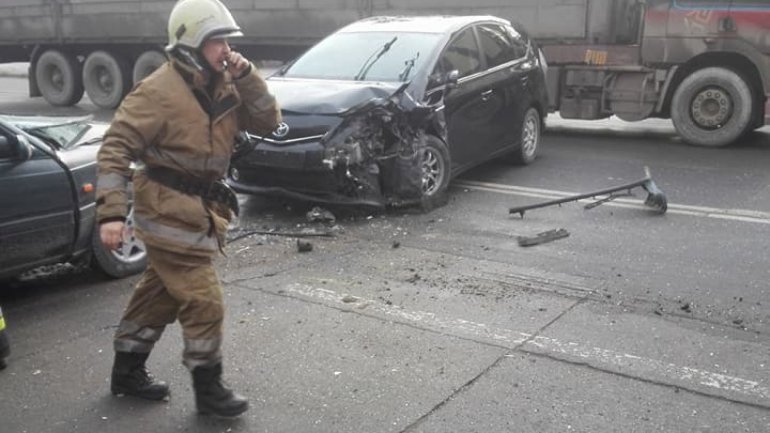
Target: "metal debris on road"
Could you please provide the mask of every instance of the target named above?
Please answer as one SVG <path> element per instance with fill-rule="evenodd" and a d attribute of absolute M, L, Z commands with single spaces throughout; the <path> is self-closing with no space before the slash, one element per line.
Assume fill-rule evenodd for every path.
<path fill-rule="evenodd" d="M 304 229 L 300 231 L 284 231 L 276 229 L 260 230 L 231 230 L 228 234 L 227 242 L 230 243 L 254 235 L 264 235 L 290 237 L 302 238 L 305 237 L 335 237 L 337 232 L 340 231 L 333 228 L 330 230 Z"/>
<path fill-rule="evenodd" d="M 667 209 L 667 199 L 663 191 L 659 189 L 652 179 L 649 168 L 645 167 L 645 177 L 638 181 L 597 191 L 567 197 L 530 205 L 509 208 L 509 214 L 514 214 L 518 213 L 523 218 L 526 210 L 528 210 L 550 206 L 583 199 L 594 198 L 610 194 L 608 198 L 595 203 L 593 207 L 615 198 L 611 195 L 612 193 L 626 190 L 630 196 L 632 188 L 642 187 L 649 193 L 644 204 L 650 207 L 659 214 L 664 214 Z"/>
<path fill-rule="evenodd" d="M 629 191 L 625 193 L 617 194 L 611 194 L 608 196 L 591 203 L 586 204 L 584 207 L 585 210 L 589 210 L 599 206 L 603 204 L 614 200 L 621 197 L 634 197 Z"/>
<path fill-rule="evenodd" d="M 332 224 L 335 223 L 336 219 L 335 215 L 330 211 L 320 207 L 316 206 L 307 212 L 306 217 L 308 222 L 320 222 Z"/>
<path fill-rule="evenodd" d="M 297 246 L 298 252 L 302 253 L 307 252 L 311 252 L 313 248 L 313 244 L 309 242 L 298 238 L 297 242 Z"/>
<path fill-rule="evenodd" d="M 517 236 L 519 246 L 526 247 L 536 245 L 553 241 L 559 239 L 564 238 L 569 236 L 569 233 L 566 229 L 560 228 L 561 229 L 551 230 L 539 233 L 534 236 Z"/>

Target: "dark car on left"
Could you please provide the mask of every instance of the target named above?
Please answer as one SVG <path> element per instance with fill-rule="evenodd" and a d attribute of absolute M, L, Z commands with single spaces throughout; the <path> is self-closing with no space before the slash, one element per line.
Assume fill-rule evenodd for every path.
<path fill-rule="evenodd" d="M 94 123 L 87 117 L 74 118 L 0 115 L 0 279 L 12 278 L 44 265 L 66 262 L 77 264 L 88 263 L 111 277 L 120 278 L 140 272 L 146 267 L 146 254 L 143 243 L 135 238 L 129 221 L 122 247 L 115 251 L 106 249 L 99 240 L 96 228 L 95 196 L 96 184 L 96 155 L 108 124 Z"/>

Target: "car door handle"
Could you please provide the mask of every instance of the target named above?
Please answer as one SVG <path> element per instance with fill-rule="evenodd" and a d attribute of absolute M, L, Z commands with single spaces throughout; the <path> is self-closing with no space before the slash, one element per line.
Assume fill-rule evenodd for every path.
<path fill-rule="evenodd" d="M 483 102 L 487 102 L 489 100 L 493 93 L 493 90 L 491 89 L 481 93 L 481 99 Z"/>

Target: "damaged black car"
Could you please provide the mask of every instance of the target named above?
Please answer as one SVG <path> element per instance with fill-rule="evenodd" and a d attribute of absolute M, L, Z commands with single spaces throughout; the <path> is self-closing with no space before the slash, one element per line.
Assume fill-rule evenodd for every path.
<path fill-rule="evenodd" d="M 282 108 L 283 122 L 271 135 L 263 137 L 244 134 L 237 146 L 227 181 L 237 192 L 290 197 L 315 203 L 363 205 L 380 208 L 397 205 L 442 203 L 450 179 L 475 166 L 495 158 L 506 158 L 517 164 L 529 164 L 536 158 L 547 107 L 544 58 L 534 42 L 519 28 L 505 20 L 487 16 L 438 16 L 430 17 L 375 17 L 358 21 L 329 36 L 266 80 Z"/>

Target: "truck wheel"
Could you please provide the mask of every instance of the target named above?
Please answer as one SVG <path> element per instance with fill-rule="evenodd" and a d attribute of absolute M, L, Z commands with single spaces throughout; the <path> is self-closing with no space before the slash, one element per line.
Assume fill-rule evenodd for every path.
<path fill-rule="evenodd" d="M 133 67 L 133 82 L 137 83 L 149 75 L 166 62 L 167 60 L 166 56 L 161 52 L 154 50 L 149 50 L 142 53 L 136 60 Z"/>
<path fill-rule="evenodd" d="M 47 50 L 35 61 L 35 78 L 40 92 L 47 102 L 55 106 L 70 106 L 76 104 L 82 99 L 84 88 L 81 79 L 81 65 L 74 56 L 57 50 Z"/>
<path fill-rule="evenodd" d="M 683 80 L 674 94 L 671 109 L 671 116 L 678 133 L 687 142 L 694 145 L 713 147 L 725 146 L 735 141 L 748 130 L 753 117 L 752 112 L 753 102 L 750 87 L 742 77 L 732 70 L 720 67 L 709 67 L 697 71 Z"/>
<path fill-rule="evenodd" d="M 525 114 L 521 128 L 521 137 L 520 142 L 512 155 L 512 159 L 515 164 L 526 165 L 534 161 L 537 155 L 541 138 L 541 118 L 537 109 L 531 106 Z"/>
<path fill-rule="evenodd" d="M 145 269 L 147 258 L 144 243 L 136 237 L 133 228 L 133 219 L 130 213 L 126 221 L 126 235 L 124 241 L 121 245 L 118 250 L 110 250 L 102 244 L 99 233 L 99 228 L 96 224 L 92 238 L 92 267 L 100 271 L 113 278 L 121 278 L 141 272 Z"/>
<path fill-rule="evenodd" d="M 131 86 L 128 63 L 122 58 L 104 51 L 95 51 L 88 56 L 83 66 L 83 82 L 86 92 L 93 103 L 100 108 L 112 109 L 117 107 Z"/>

